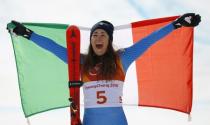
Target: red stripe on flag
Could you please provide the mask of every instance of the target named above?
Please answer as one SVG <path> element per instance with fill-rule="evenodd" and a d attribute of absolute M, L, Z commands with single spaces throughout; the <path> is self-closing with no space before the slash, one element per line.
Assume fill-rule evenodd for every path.
<path fill-rule="evenodd" d="M 193 28 L 181 28 L 176 30 L 171 33 L 156 43 L 147 50 L 136 62 L 137 75 L 138 83 L 139 105 L 142 106 L 147 106 L 163 108 L 171 109 L 190 114 L 192 105 L 192 69 L 193 37 Z M 177 18 L 177 17 L 172 17 L 155 19 L 137 22 L 133 23 L 132 25 L 133 41 L 138 41 L 152 32 L 171 22 L 173 20 Z"/>

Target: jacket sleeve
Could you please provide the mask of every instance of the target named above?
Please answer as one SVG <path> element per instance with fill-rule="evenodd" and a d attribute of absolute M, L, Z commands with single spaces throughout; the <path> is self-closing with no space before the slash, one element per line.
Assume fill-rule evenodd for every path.
<path fill-rule="evenodd" d="M 125 73 L 132 62 L 133 62 L 139 57 L 151 46 L 156 43 L 156 42 L 170 33 L 174 30 L 174 27 L 172 23 L 170 24 L 169 24 L 165 26 L 160 29 L 155 31 L 149 35 L 142 39 L 137 42 L 131 46 L 127 48 L 126 48 L 121 52 L 120 56 Z"/>
<path fill-rule="evenodd" d="M 31 42 L 32 41 L 39 46 L 49 51 L 55 55 L 60 59 L 66 63 L 67 63 L 67 49 L 64 47 L 58 44 L 52 40 L 48 38 L 37 34 L 33 32 L 30 38 Z"/>

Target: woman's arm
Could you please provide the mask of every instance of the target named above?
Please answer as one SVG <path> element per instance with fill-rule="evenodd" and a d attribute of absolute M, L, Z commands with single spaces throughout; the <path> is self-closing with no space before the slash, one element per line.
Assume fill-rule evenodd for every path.
<path fill-rule="evenodd" d="M 179 28 L 183 26 L 188 27 L 194 27 L 198 25 L 201 21 L 201 17 L 199 14 L 191 13 L 187 13 L 181 16 L 170 24 L 169 24 L 162 28 L 156 31 L 155 31 L 146 37 L 142 39 L 133 45 L 129 47 L 124 49 L 120 56 L 123 64 L 124 70 L 126 72 L 131 63 L 134 61 L 145 52 L 148 48 L 159 40 L 164 37 L 175 29 Z"/>
<path fill-rule="evenodd" d="M 144 53 L 148 48 L 161 39 L 170 33 L 175 29 L 173 24 L 171 24 L 173 23 L 169 24 L 160 29 L 155 31 L 149 35 L 142 39 L 137 42 L 131 46 L 127 48 L 126 48 L 122 51 L 120 55 L 124 70 L 126 72 L 131 63 L 134 61 Z"/>
<path fill-rule="evenodd" d="M 52 40 L 48 38 L 37 34 L 33 32 L 31 35 L 31 36 L 29 40 L 33 41 L 34 43 L 43 48 L 49 51 L 55 55 L 60 59 L 66 63 L 67 63 L 67 49 L 62 46 L 58 44 Z"/>
<path fill-rule="evenodd" d="M 35 33 L 36 32 L 34 32 L 26 27 L 22 24 L 16 21 L 12 21 L 11 23 L 15 25 L 15 29 L 14 27 L 13 32 L 17 35 L 21 36 L 27 39 L 32 41 L 39 46 L 49 51 L 55 55 L 59 58 L 66 63 L 67 63 L 67 49 L 62 46 L 58 44 L 52 40 L 48 38 Z"/>

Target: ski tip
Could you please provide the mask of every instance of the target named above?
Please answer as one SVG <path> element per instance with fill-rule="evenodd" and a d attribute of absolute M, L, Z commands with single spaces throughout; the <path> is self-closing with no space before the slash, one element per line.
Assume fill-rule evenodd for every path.
<path fill-rule="evenodd" d="M 69 25 L 68 28 L 80 28 L 76 25 Z"/>
<path fill-rule="evenodd" d="M 74 31 L 78 33 L 79 31 L 80 33 L 80 30 L 78 26 L 74 25 L 69 25 L 67 29 L 67 32 L 71 32 Z"/>

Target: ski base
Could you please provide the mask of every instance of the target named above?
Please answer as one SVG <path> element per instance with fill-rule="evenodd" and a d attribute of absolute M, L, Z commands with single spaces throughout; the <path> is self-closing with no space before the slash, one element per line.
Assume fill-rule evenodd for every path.
<path fill-rule="evenodd" d="M 67 28 L 66 35 L 67 47 L 68 65 L 69 83 L 70 98 L 69 99 L 70 103 L 71 119 L 71 125 L 82 125 L 80 118 L 80 87 L 82 86 L 82 82 L 80 80 L 80 31 L 78 27 L 73 25 Z"/>

